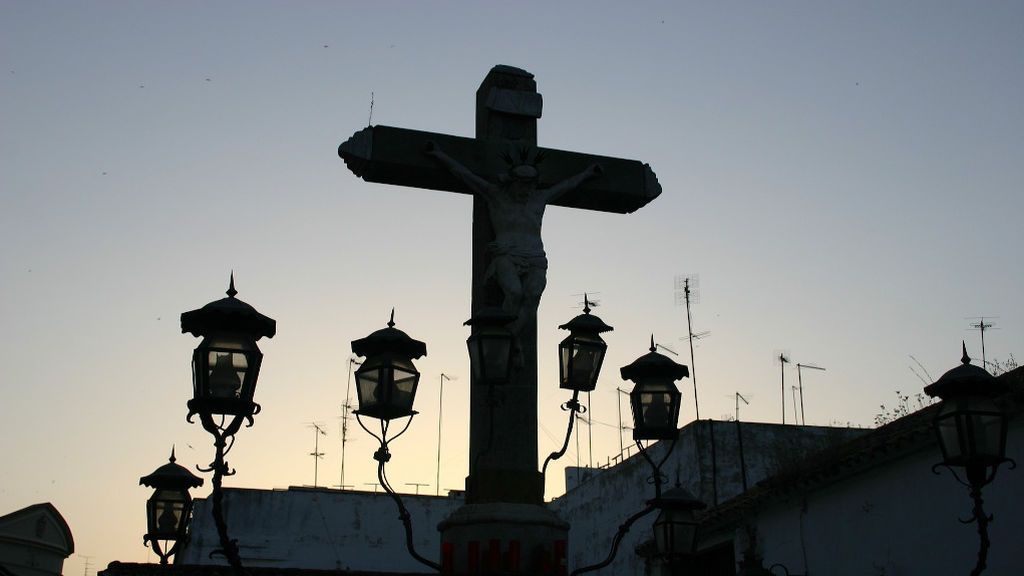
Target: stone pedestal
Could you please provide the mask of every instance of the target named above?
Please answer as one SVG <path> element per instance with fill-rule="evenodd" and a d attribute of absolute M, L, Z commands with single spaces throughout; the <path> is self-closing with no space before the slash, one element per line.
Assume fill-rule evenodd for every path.
<path fill-rule="evenodd" d="M 441 534 L 442 574 L 459 576 L 495 575 L 565 576 L 567 572 L 567 541 L 569 525 L 542 505 L 505 503 L 466 504 L 437 526 Z"/>

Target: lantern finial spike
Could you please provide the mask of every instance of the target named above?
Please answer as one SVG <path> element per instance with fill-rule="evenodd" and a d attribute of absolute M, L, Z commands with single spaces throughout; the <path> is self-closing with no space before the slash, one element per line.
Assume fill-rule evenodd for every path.
<path fill-rule="evenodd" d="M 966 346 L 965 341 L 962 340 L 962 348 L 963 352 L 961 360 L 963 364 L 970 364 L 971 360 L 966 350 Z"/>
<path fill-rule="evenodd" d="M 395 325 L 394 318 L 394 314 L 395 310 L 396 309 L 392 308 L 389 321 L 388 323 L 388 327 L 394 327 Z"/>
<path fill-rule="evenodd" d="M 169 458 L 169 462 L 171 463 L 175 463 L 176 462 L 175 453 L 175 447 L 172 443 L 172 449 L 171 454 Z"/>
<path fill-rule="evenodd" d="M 237 293 L 234 284 L 233 271 L 232 269 L 230 276 L 229 287 L 226 293 L 230 298 L 234 298 Z"/>
<path fill-rule="evenodd" d="M 584 293 L 584 308 L 583 310 L 585 314 L 589 314 L 591 312 L 591 308 L 589 306 L 589 299 L 587 293 Z"/>
<path fill-rule="evenodd" d="M 650 339 L 650 349 L 649 347 L 650 352 L 656 352 L 656 345 L 654 339 L 653 334 L 652 332 Z"/>

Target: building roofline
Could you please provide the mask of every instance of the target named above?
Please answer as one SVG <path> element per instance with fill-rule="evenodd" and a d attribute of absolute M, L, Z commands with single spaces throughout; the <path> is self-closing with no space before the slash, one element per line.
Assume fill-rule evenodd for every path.
<path fill-rule="evenodd" d="M 938 447 L 931 421 L 938 409 L 938 402 L 872 430 L 863 435 L 836 446 L 824 449 L 801 462 L 791 466 L 760 482 L 753 488 L 701 514 L 701 526 L 712 531 L 733 525 L 736 521 L 745 517 L 752 511 L 763 507 L 777 498 L 799 491 L 804 492 L 817 489 L 865 472 L 907 455 Z M 998 399 L 1004 405 L 1012 419 L 1024 413 L 1024 366 L 996 377 L 1009 385 L 1009 391 Z"/>

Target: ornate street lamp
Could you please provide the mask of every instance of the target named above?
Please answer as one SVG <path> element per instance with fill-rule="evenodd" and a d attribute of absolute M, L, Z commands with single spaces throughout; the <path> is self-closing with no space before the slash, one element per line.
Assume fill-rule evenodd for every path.
<path fill-rule="evenodd" d="M 987 527 L 993 516 L 986 515 L 983 508 L 982 489 L 993 480 L 1000 465 L 1007 462 L 1015 469 L 1016 463 L 1005 456 L 1008 417 L 994 399 L 1008 390 L 1008 386 L 980 367 L 972 365 L 963 343 L 962 364 L 948 371 L 934 383 L 923 389 L 929 396 L 942 398 L 934 424 L 944 462 L 934 465 L 933 470 L 941 466 L 947 467 L 958 481 L 969 489 L 974 505 L 972 521 L 977 521 L 980 540 L 978 559 L 971 576 L 980 575 L 986 566 L 989 543 Z M 966 482 L 957 473 L 958 468 L 964 471 Z"/>
<path fill-rule="evenodd" d="M 467 344 L 474 384 L 487 386 L 500 385 L 508 381 L 512 362 L 512 348 L 513 336 L 506 326 L 516 318 L 499 308 L 489 307 L 481 310 L 463 324 L 472 327 L 472 333 L 467 340 Z"/>
<path fill-rule="evenodd" d="M 652 479 L 655 489 L 655 497 L 641 510 L 633 514 L 620 525 L 614 537 L 607 557 L 601 562 L 574 570 L 570 576 L 574 576 L 606 567 L 613 561 L 622 540 L 635 522 L 656 510 L 663 512 L 658 518 L 661 534 L 666 546 L 685 546 L 687 539 L 685 517 L 685 510 L 695 511 L 695 504 L 681 497 L 677 492 L 675 496 L 662 495 L 661 487 L 665 479 L 660 470 L 673 452 L 678 436 L 677 424 L 681 401 L 681 394 L 675 386 L 675 381 L 689 376 L 689 367 L 677 363 L 658 353 L 652 334 L 649 352 L 619 370 L 623 379 L 633 381 L 635 385 L 630 394 L 634 423 L 634 440 L 641 454 L 653 469 Z M 672 439 L 671 443 L 660 462 L 654 462 L 642 441 Z"/>
<path fill-rule="evenodd" d="M 404 332 L 395 328 L 393 309 L 387 327 L 351 343 L 353 353 L 367 358 L 355 372 L 359 409 L 355 412 L 357 416 L 365 416 L 387 421 L 397 418 L 414 416 L 417 412 L 412 409 L 420 375 L 411 361 L 426 355 L 426 345 L 422 342 L 411 338 Z"/>
<path fill-rule="evenodd" d="M 251 305 L 237 299 L 232 273 L 226 297 L 181 315 L 181 332 L 204 338 L 193 354 L 193 397 L 188 403 L 190 422 L 193 415 L 199 415 L 205 429 L 215 435 L 222 435 L 225 431 L 236 432 L 244 419 L 251 425 L 260 408 L 253 400 L 262 358 L 262 354 L 255 342 L 262 337 L 273 337 L 276 332 L 276 321 L 257 312 Z M 214 421 L 215 416 L 232 416 L 231 421 L 225 426 Z"/>
<path fill-rule="evenodd" d="M 561 449 L 550 454 L 544 461 L 541 472 L 543 476 L 549 463 L 562 457 L 566 452 L 578 413 L 586 413 L 586 408 L 580 404 L 578 397 L 580 392 L 589 392 L 595 389 L 608 345 L 599 334 L 613 330 L 598 317 L 590 314 L 589 299 L 585 293 L 584 312 L 558 328 L 571 331 L 569 335 L 559 344 L 559 376 L 560 388 L 573 390 L 572 398 L 561 406 L 562 410 L 570 412 L 566 435 Z"/>
<path fill-rule="evenodd" d="M 675 384 L 676 380 L 689 376 L 688 367 L 677 363 L 656 351 L 656 346 L 652 335 L 649 353 L 639 358 L 629 365 L 620 369 L 622 379 L 633 381 L 635 385 L 630 394 L 630 400 L 634 422 L 634 440 L 638 441 L 645 440 L 674 439 L 678 436 L 677 424 L 681 401 L 681 394 Z"/>
<path fill-rule="evenodd" d="M 176 553 L 181 543 L 186 539 L 192 506 L 192 500 L 188 489 L 203 485 L 203 479 L 197 477 L 185 468 L 176 464 L 173 447 L 169 462 L 159 467 L 152 473 L 139 479 L 139 484 L 155 489 L 147 504 L 147 533 L 144 537 L 144 543 L 151 544 L 152 548 L 160 558 L 160 564 L 168 564 L 168 558 Z"/>
<path fill-rule="evenodd" d="M 440 571 L 440 565 L 420 555 L 414 550 L 411 517 L 399 496 L 391 486 L 385 472 L 385 465 L 390 459 L 389 443 L 404 433 L 417 413 L 413 406 L 420 376 L 412 361 L 426 355 L 426 345 L 395 328 L 393 308 L 387 327 L 376 331 L 364 338 L 351 342 L 352 353 L 366 358 L 355 373 L 359 408 L 354 412 L 360 426 L 378 441 L 380 446 L 373 456 L 378 463 L 378 482 L 393 499 L 399 511 L 399 517 L 405 529 L 407 549 L 413 558 L 435 570 Z M 407 418 L 404 427 L 395 435 L 388 437 L 391 421 L 398 418 Z M 379 435 L 368 429 L 362 420 L 362 416 L 379 420 L 380 428 Z"/>
<path fill-rule="evenodd" d="M 589 302 L 585 294 L 585 305 L 582 313 L 558 328 L 571 331 L 570 333 L 559 345 L 560 388 L 576 391 L 591 391 L 595 389 L 603 362 L 607 346 L 600 334 L 614 329 L 606 324 L 598 317 L 590 314 Z"/>
<path fill-rule="evenodd" d="M 692 555 L 695 549 L 697 527 L 699 523 L 696 519 L 695 512 L 703 509 L 707 506 L 678 484 L 673 488 L 667 491 L 659 498 L 650 503 L 660 511 L 653 525 L 656 548 L 659 555 L 667 559 L 677 559 Z"/>
<path fill-rule="evenodd" d="M 262 358 L 256 341 L 263 337 L 273 337 L 276 332 L 276 321 L 257 312 L 253 307 L 237 298 L 232 273 L 226 297 L 181 315 L 181 332 L 204 338 L 193 354 L 193 397 L 189 402 L 187 420 L 191 423 L 193 415 L 198 415 L 204 429 L 214 437 L 215 457 L 209 467 L 199 470 L 212 473 L 211 509 L 221 542 L 221 548 L 218 552 L 224 555 L 237 574 L 244 574 L 236 542 L 228 538 L 222 507 L 223 494 L 221 488 L 223 476 L 235 474 L 224 459 L 234 442 L 234 436 L 246 420 L 251 427 L 254 423 L 253 417 L 261 409 L 253 400 Z"/>

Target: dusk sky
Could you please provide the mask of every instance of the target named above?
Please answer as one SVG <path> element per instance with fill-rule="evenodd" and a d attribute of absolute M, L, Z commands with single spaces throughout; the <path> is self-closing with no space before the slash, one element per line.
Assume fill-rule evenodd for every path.
<path fill-rule="evenodd" d="M 663 195 L 630 216 L 550 207 L 544 222 L 549 281 L 539 312 L 540 456 L 559 447 L 569 395 L 557 387 L 556 349 L 586 290 L 601 303 L 594 311 L 612 327 L 605 370 L 591 401 L 594 466 L 619 453 L 618 368 L 646 352 L 650 335 L 689 361 L 685 309 L 675 303 L 675 277 L 699 276 L 699 301 L 693 305 L 693 331 L 710 333 L 695 346 L 700 418 L 732 418 L 736 391 L 748 398 L 741 420 L 780 422 L 782 397 L 778 353 L 828 370 L 803 372 L 807 424 L 871 426 L 881 407 L 925 386 L 912 370 L 935 378 L 959 362 L 961 339 L 980 364 L 977 316 L 995 317 L 986 337 L 987 360 L 1024 357 L 1024 231 L 1024 2 L 48 2 L 0 0 L 0 312 L 4 334 L 0 355 L 0 515 L 40 502 L 52 502 L 69 522 L 77 545 L 64 574 L 91 574 L 111 562 L 156 560 L 143 544 L 145 489 L 137 481 L 163 463 L 175 444 L 179 463 L 191 468 L 213 460 L 212 440 L 198 425 L 185 422 L 195 338 L 180 333 L 179 314 L 222 297 L 233 269 L 240 298 L 279 322 L 277 337 L 259 342 L 265 357 L 256 399 L 264 407 L 253 428 L 242 430 L 227 461 L 238 471 L 224 485 L 263 488 L 313 484 L 313 421 L 325 425 L 319 485 L 340 483 L 340 418 L 352 341 L 384 326 L 394 306 L 398 327 L 427 344 L 415 421 L 393 448 L 388 473 L 395 487 L 434 493 L 439 375 L 445 372 L 440 488 L 461 489 L 467 469 L 468 369 L 463 321 L 469 317 L 471 200 L 464 195 L 369 184 L 354 177 L 337 156 L 337 145 L 370 122 L 377 124 L 473 136 L 476 88 L 492 66 L 505 63 L 533 72 L 544 100 L 538 143 L 547 147 L 641 160 L 652 165 Z M 372 491 L 375 442 L 353 423 L 347 446 L 345 484 Z M 547 498 L 563 494 L 562 465 L 592 462 L 586 428 L 548 477 Z M 796 369 L 786 368 L 786 417 L 791 424 Z M 691 380 L 684 380 L 683 424 L 695 418 Z"/>

